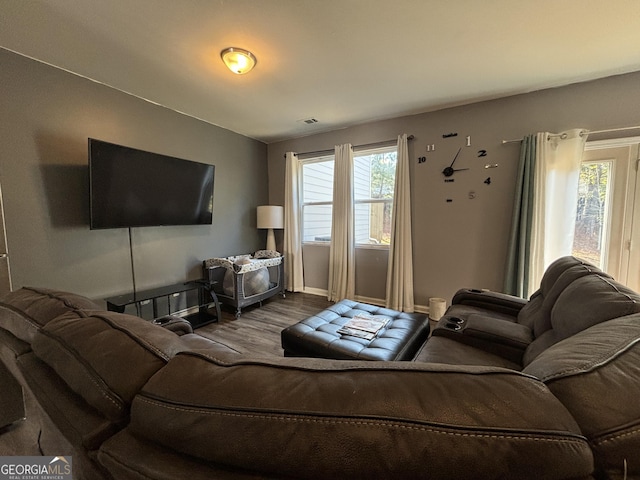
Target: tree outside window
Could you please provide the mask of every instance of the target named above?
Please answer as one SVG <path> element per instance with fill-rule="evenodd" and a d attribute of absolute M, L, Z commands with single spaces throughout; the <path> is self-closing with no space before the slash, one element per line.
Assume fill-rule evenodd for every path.
<path fill-rule="evenodd" d="M 608 216 L 608 200 L 610 193 L 610 186 L 612 163 L 608 161 L 602 162 L 582 162 L 579 180 L 579 187 L 573 250 L 572 254 L 603 269 L 603 261 L 606 255 L 605 251 Z"/>
<path fill-rule="evenodd" d="M 354 155 L 354 214 L 355 222 L 354 226 L 356 245 L 389 245 L 391 234 L 391 219 L 395 181 L 397 155 L 395 147 L 386 147 L 380 149 L 361 151 Z M 302 184 L 303 198 L 302 211 L 303 242 L 329 242 L 331 238 L 331 225 L 333 186 L 334 156 L 327 156 L 305 160 L 302 167 Z"/>
<path fill-rule="evenodd" d="M 391 219 L 397 158 L 396 148 L 369 152 L 362 152 L 354 158 L 355 168 L 354 174 L 355 204 L 355 238 L 357 244 L 389 245 L 391 236 Z"/>

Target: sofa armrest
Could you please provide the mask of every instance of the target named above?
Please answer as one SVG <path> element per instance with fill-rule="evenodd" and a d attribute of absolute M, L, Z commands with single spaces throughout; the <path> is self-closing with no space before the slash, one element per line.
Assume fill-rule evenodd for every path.
<path fill-rule="evenodd" d="M 498 292 L 475 289 L 459 289 L 453 297 L 451 303 L 453 305 L 466 305 L 485 309 L 511 315 L 516 317 L 520 311 L 529 301 L 520 297 L 510 295 Z"/>
<path fill-rule="evenodd" d="M 533 334 L 530 328 L 520 324 L 494 318 L 486 315 L 474 314 L 465 319 L 449 316 L 444 316 L 433 330 L 432 335 L 437 336 L 444 336 L 480 349 L 491 352 L 508 359 L 521 365 L 524 352 L 533 340 Z"/>
<path fill-rule="evenodd" d="M 154 319 L 153 323 L 173 332 L 180 336 L 187 334 L 193 333 L 193 327 L 189 321 L 177 316 L 173 315 L 169 315 L 155 320 Z"/>

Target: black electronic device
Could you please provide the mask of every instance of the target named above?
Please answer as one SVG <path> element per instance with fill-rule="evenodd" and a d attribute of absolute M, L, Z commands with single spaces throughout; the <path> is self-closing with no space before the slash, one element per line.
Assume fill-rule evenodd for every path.
<path fill-rule="evenodd" d="M 211 224 L 213 219 L 214 166 L 202 163 L 150 152 L 90 138 L 88 138 L 90 190 L 90 229 L 124 228 L 171 225 L 192 225 Z"/>

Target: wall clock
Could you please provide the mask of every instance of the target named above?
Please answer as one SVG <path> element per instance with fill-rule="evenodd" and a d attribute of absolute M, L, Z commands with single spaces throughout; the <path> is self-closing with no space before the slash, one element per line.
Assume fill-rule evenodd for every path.
<path fill-rule="evenodd" d="M 466 136 L 462 142 L 457 141 L 458 148 L 453 151 L 451 159 L 446 159 L 451 162 L 445 165 L 441 173 L 445 177 L 445 181 L 450 182 L 454 180 L 451 177 L 457 172 L 469 170 L 471 169 L 469 156 L 472 156 L 469 151 L 474 152 L 470 149 L 471 145 L 471 136 Z M 472 154 L 476 158 L 487 157 L 487 150 L 478 150 Z M 443 135 L 443 138 L 448 138 L 457 137 L 457 133 Z"/>

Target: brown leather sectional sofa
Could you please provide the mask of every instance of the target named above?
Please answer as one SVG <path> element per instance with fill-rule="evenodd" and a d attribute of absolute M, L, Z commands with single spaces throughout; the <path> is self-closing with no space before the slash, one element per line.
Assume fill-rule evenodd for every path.
<path fill-rule="evenodd" d="M 88 479 L 333 478 L 617 478 L 640 478 L 640 297 L 590 265 L 568 256 L 548 268 L 539 291 L 527 302 L 491 292 L 464 290 L 457 294 L 451 306 L 413 362 L 351 361 L 298 358 L 263 358 L 238 354 L 229 347 L 188 332 L 182 335 L 134 316 L 103 311 L 92 301 L 74 294 L 25 287 L 0 299 L 0 358 L 25 387 L 28 421 L 36 422 L 44 455 L 72 455 L 75 477 Z"/>

